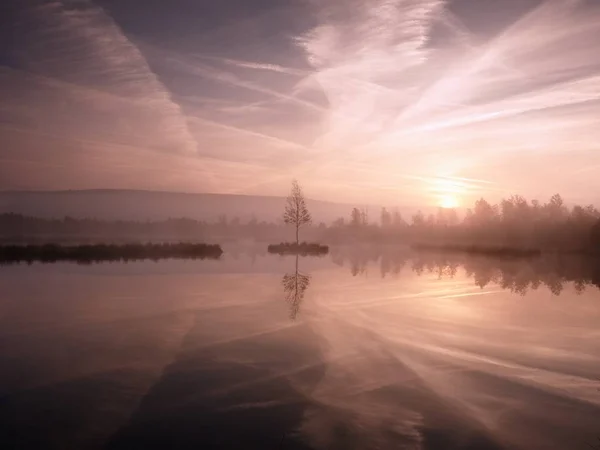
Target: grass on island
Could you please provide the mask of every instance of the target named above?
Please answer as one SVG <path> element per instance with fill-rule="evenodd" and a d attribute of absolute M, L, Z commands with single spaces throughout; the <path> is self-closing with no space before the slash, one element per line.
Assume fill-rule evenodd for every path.
<path fill-rule="evenodd" d="M 464 253 L 489 256 L 515 258 L 521 258 L 536 257 L 541 255 L 541 250 L 528 248 L 520 248 L 500 246 L 461 245 L 453 244 L 442 244 L 438 245 L 434 244 L 417 244 L 412 246 L 413 249 L 421 251 L 434 251 L 441 252 Z"/>
<path fill-rule="evenodd" d="M 218 259 L 223 252 L 219 245 L 196 243 L 168 243 L 156 244 L 149 243 L 145 244 L 125 244 L 121 245 L 109 244 L 81 245 L 69 245 L 71 246 L 53 244 L 37 245 L 0 245 L 0 264 L 41 261 L 47 263 L 63 261 L 72 261 L 80 263 L 88 263 L 106 261 L 123 261 L 148 259 L 155 260 L 169 258 L 192 259 Z"/>
<path fill-rule="evenodd" d="M 274 244 L 268 245 L 268 252 L 271 253 L 283 255 L 287 254 L 310 255 L 324 255 L 329 252 L 329 248 L 327 245 L 323 245 L 316 243 L 309 243 L 305 242 L 299 243 L 295 243 L 284 242 L 286 243 Z"/>

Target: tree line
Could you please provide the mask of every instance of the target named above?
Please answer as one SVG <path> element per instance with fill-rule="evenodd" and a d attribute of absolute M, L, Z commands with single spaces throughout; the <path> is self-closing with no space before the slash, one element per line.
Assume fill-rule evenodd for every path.
<path fill-rule="evenodd" d="M 173 218 L 155 221 L 108 221 L 95 219 L 66 217 L 58 219 L 50 219 L 7 213 L 0 215 L 0 238 L 5 241 L 14 242 L 50 241 L 54 242 L 71 241 L 83 242 L 114 241 L 178 241 L 182 240 L 195 242 L 214 241 L 225 242 L 232 239 L 247 238 L 257 240 L 270 240 L 273 236 L 283 238 L 286 234 L 287 230 L 283 224 L 270 223 L 253 218 L 243 223 L 238 217 L 229 218 L 222 216 L 213 221 L 205 221 L 186 218 Z"/>
<path fill-rule="evenodd" d="M 384 206 L 381 210 L 379 223 L 370 224 L 368 210 L 353 207 L 348 221 L 340 217 L 329 227 L 323 227 L 321 238 L 330 241 L 378 241 L 384 243 L 397 242 L 427 243 L 428 246 L 458 244 L 502 247 L 506 249 L 525 249 L 594 252 L 600 251 L 600 212 L 592 205 L 567 207 L 561 196 L 555 193 L 545 204 L 535 200 L 530 202 L 519 194 L 503 199 L 497 204 L 492 204 L 481 198 L 460 217 L 457 210 L 452 208 L 438 208 L 437 213 L 425 216 L 421 211 L 412 216 L 410 223 L 406 222 L 398 211 L 390 213 Z M 312 218 L 306 207 L 304 195 L 297 181 L 293 179 L 291 192 L 287 199 L 284 215 L 284 222 L 295 226 L 297 245 L 300 227 L 312 224 Z"/>
<path fill-rule="evenodd" d="M 593 205 L 568 207 L 560 195 L 555 194 L 545 204 L 536 200 L 530 201 L 521 196 L 515 195 L 493 204 L 482 198 L 477 201 L 461 215 L 456 209 L 438 208 L 436 212 L 426 215 L 419 211 L 407 221 L 397 212 L 392 213 L 382 207 L 379 223 L 370 223 L 364 210 L 353 208 L 347 221 L 341 217 L 327 230 L 331 239 L 343 241 L 355 239 L 367 241 L 388 242 L 402 242 L 436 244 L 453 244 L 503 246 L 518 248 L 534 248 L 548 250 L 579 251 L 600 251 L 600 212 Z"/>
<path fill-rule="evenodd" d="M 407 220 L 398 212 L 382 208 L 375 219 L 369 216 L 369 211 L 355 207 L 350 209 L 347 217 L 341 217 L 329 224 L 314 223 L 306 205 L 303 192 L 298 183 L 294 181 L 281 218 L 277 223 L 252 219 L 243 223 L 239 218 L 222 216 L 213 221 L 200 221 L 187 218 L 175 218 L 159 221 L 107 221 L 66 217 L 62 219 L 44 219 L 8 213 L 0 215 L 0 238 L 6 241 L 33 240 L 120 240 L 177 240 L 226 242 L 232 240 L 249 239 L 269 243 L 290 241 L 292 236 L 299 242 L 299 233 L 302 228 L 302 239 L 329 244 L 339 244 L 360 242 L 385 244 L 398 243 L 456 244 L 498 246 L 564 251 L 600 252 L 600 212 L 593 205 L 568 207 L 558 193 L 544 203 L 515 195 L 494 204 L 481 198 L 462 213 L 455 209 L 438 208 L 436 212 L 428 214 L 418 212 Z"/>

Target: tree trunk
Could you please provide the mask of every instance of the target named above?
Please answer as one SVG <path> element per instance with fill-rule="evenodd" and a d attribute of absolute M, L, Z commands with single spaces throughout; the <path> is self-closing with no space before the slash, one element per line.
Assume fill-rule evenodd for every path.
<path fill-rule="evenodd" d="M 299 227 L 300 226 L 296 225 L 296 243 L 298 247 L 299 244 Z"/>

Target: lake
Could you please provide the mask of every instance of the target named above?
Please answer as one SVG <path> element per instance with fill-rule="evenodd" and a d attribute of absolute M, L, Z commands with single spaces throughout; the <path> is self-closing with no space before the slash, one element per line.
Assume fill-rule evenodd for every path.
<path fill-rule="evenodd" d="M 267 255 L 265 249 L 231 248 L 217 261 L 167 261 L 84 265 L 68 263 L 1 266 L 0 277 L 0 449 L 370 449 L 588 449 L 600 442 L 600 270 L 576 259 L 506 260 L 387 251 L 333 249 L 331 254 L 321 258 Z"/>

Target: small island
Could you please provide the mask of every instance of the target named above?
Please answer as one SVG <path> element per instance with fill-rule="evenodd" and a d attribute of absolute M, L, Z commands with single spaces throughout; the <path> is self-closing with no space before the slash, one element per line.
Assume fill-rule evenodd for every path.
<path fill-rule="evenodd" d="M 286 243 L 272 244 L 268 246 L 268 252 L 270 253 L 283 255 L 294 254 L 303 256 L 314 255 L 318 256 L 329 254 L 329 246 L 316 243 L 301 242 L 303 243 Z"/>
<path fill-rule="evenodd" d="M 121 245 L 111 244 L 77 245 L 58 245 L 54 244 L 34 245 L 8 245 L 0 246 L 0 264 L 8 264 L 24 262 L 31 263 L 35 261 L 46 263 L 69 261 L 85 264 L 97 262 L 133 261 L 147 259 L 156 260 L 169 258 L 192 259 L 219 259 L 223 252 L 220 246 L 215 244 L 193 243 L 148 243 L 146 244 L 125 244 Z"/>
<path fill-rule="evenodd" d="M 270 244 L 267 249 L 269 253 L 284 255 L 319 256 L 329 253 L 329 246 L 316 243 L 310 243 L 304 242 L 300 243 L 299 238 L 299 231 L 301 227 L 312 223 L 312 217 L 306 205 L 306 201 L 302 189 L 297 181 L 293 179 L 291 193 L 287 198 L 283 218 L 284 224 L 295 226 L 295 232 L 296 242 L 284 242 L 277 244 Z"/>

